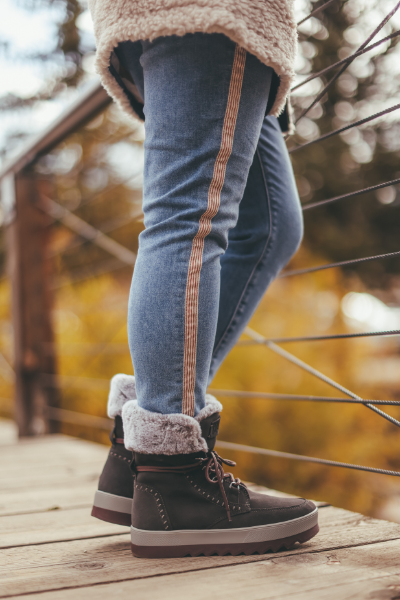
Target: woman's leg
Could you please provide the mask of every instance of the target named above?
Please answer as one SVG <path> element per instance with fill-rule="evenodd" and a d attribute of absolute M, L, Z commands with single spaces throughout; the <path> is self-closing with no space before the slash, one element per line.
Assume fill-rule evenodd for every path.
<path fill-rule="evenodd" d="M 264 121 L 243 197 L 239 210 L 239 217 L 236 227 L 230 231 L 228 249 L 221 259 L 221 284 L 218 322 L 209 379 L 210 382 L 226 356 L 236 343 L 253 314 L 269 285 L 288 262 L 297 250 L 302 238 L 303 230 L 302 212 L 289 156 L 276 117 L 266 117 Z"/>
<path fill-rule="evenodd" d="M 140 61 L 143 69 L 146 126 L 143 206 L 146 230 L 140 235 L 138 257 L 135 267 L 129 303 L 128 330 L 139 406 L 155 413 L 183 413 L 193 417 L 204 407 L 206 391 L 218 317 L 220 281 L 220 259 L 227 247 L 229 230 L 235 226 L 249 171 L 260 136 L 270 87 L 271 70 L 221 34 L 192 34 L 181 37 L 170 37 L 142 43 L 143 51 Z"/>
<path fill-rule="evenodd" d="M 134 555 L 144 557 L 170 557 L 275 551 L 311 539 L 318 531 L 318 511 L 314 504 L 303 499 L 277 498 L 253 492 L 232 475 L 223 472 L 223 463 L 234 464 L 219 457 L 213 450 L 219 426 L 221 406 L 217 400 L 205 395 L 217 325 L 220 283 L 220 258 L 227 248 L 229 231 L 237 222 L 240 204 L 261 131 L 270 85 L 271 71 L 223 36 L 197 34 L 179 38 L 169 38 L 143 44 L 141 63 L 143 67 L 146 124 L 144 190 L 145 231 L 141 234 L 130 299 L 128 327 L 130 344 L 135 371 L 138 400 L 130 399 L 121 407 L 125 449 L 134 451 L 135 480 L 132 507 L 131 547 Z"/>

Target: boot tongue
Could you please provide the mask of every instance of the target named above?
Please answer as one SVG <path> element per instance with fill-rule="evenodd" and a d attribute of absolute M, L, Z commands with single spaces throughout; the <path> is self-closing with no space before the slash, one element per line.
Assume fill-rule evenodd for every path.
<path fill-rule="evenodd" d="M 213 450 L 216 443 L 216 438 L 218 434 L 219 430 L 220 418 L 220 414 L 217 412 L 204 419 L 199 422 L 201 428 L 202 436 L 205 440 L 207 444 L 209 450 Z"/>

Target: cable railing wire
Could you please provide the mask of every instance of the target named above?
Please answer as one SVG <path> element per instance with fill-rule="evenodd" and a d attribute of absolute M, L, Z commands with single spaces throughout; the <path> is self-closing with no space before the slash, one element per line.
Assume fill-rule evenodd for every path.
<path fill-rule="evenodd" d="M 374 337 L 396 336 L 400 334 L 400 330 L 388 330 L 386 331 L 368 332 L 337 334 L 314 336 L 287 337 L 275 338 L 265 338 L 270 342 L 276 343 L 309 342 L 315 341 L 334 340 L 357 338 Z M 242 340 L 235 345 L 240 346 L 256 345 L 264 342 L 253 340 Z"/>
<path fill-rule="evenodd" d="M 122 262 L 134 266 L 136 259 L 136 253 L 123 246 L 68 210 L 49 198 L 45 197 L 46 203 L 40 206 L 43 211 L 48 213 L 52 217 L 63 223 L 67 227 L 84 238 L 92 242 Z"/>
<path fill-rule="evenodd" d="M 305 371 L 338 390 L 347 396 L 354 399 L 362 400 L 363 399 L 343 386 L 339 384 L 319 371 L 272 342 L 270 342 L 262 335 L 248 327 L 247 327 L 244 332 L 254 339 L 259 341 L 275 353 L 301 368 Z M 365 406 L 398 427 L 400 427 L 400 421 L 392 417 L 379 409 L 370 403 L 366 403 Z"/>
<path fill-rule="evenodd" d="M 309 14 L 297 23 L 297 26 L 299 26 L 317 14 L 318 14 L 328 7 L 330 5 L 334 3 L 334 2 L 338 2 L 340 0 L 327 0 L 324 4 L 310 12 Z M 350 0 L 344 0 L 343 4 L 346 4 L 345 3 Z"/>
<path fill-rule="evenodd" d="M 355 59 L 350 57 L 349 57 L 346 62 L 324 87 L 322 90 L 307 107 L 302 112 L 299 116 L 295 121 L 295 125 L 320 101 L 330 88 L 333 84 Z M 357 50 L 357 52 L 364 49 L 386 24 L 397 11 L 400 7 L 400 2 L 398 2 L 394 8 L 390 12 L 379 24 L 365 41 L 361 44 Z"/>
<path fill-rule="evenodd" d="M 393 180 L 365 188 L 328 199 L 312 203 L 308 203 L 302 206 L 303 211 L 311 209 L 331 203 L 365 194 L 369 192 L 399 184 L 400 182 L 400 178 L 398 178 Z"/>
<path fill-rule="evenodd" d="M 105 224 L 99 225 L 98 230 L 104 234 L 110 234 L 120 228 L 137 221 L 143 216 L 141 208 L 139 212 L 121 217 L 108 221 Z M 63 247 L 57 249 L 48 255 L 53 258 L 71 250 L 75 250 L 83 245 L 92 242 L 86 238 L 82 238 L 78 233 L 74 239 L 74 240 Z"/>
<path fill-rule="evenodd" d="M 397 110 L 400 108 L 400 103 L 391 107 L 362 119 L 359 120 L 340 128 L 323 135 L 315 139 L 290 149 L 288 153 L 292 153 L 316 143 L 323 141 L 353 128 L 364 124 L 372 121 Z"/>
<path fill-rule="evenodd" d="M 400 406 L 400 401 L 392 400 L 361 399 L 323 396 L 274 393 L 208 388 L 207 392 L 217 396 L 268 399 L 275 399 L 292 401 L 304 401 L 315 402 L 353 404 L 364 405 L 370 403 L 386 406 Z M 94 378 L 78 376 L 59 376 L 50 374 L 42 373 L 41 377 L 44 384 L 50 387 L 81 386 L 85 389 L 96 390 L 107 390 L 109 386 L 109 381 L 105 379 Z"/>
<path fill-rule="evenodd" d="M 347 63 L 351 58 L 355 59 L 372 50 L 386 42 L 396 38 L 396 37 L 400 36 L 400 30 L 398 30 L 376 42 L 368 46 L 362 50 L 359 50 L 345 58 L 323 69 L 318 72 L 312 74 L 308 77 L 291 88 L 291 92 L 293 92 L 305 85 L 309 82 L 329 72 L 342 65 Z"/>
<path fill-rule="evenodd" d="M 341 267 L 353 264 L 358 264 L 380 259 L 387 259 L 396 257 L 400 255 L 400 251 L 396 251 L 391 253 L 376 255 L 370 257 L 366 257 L 333 263 L 328 264 L 319 266 L 306 268 L 287 271 L 283 271 L 277 278 L 283 278 L 298 275 L 316 272 L 333 268 Z"/>
<path fill-rule="evenodd" d="M 225 390 L 210 388 L 209 387 L 208 392 L 217 396 L 261 399 L 273 399 L 293 401 L 319 402 L 326 403 L 360 404 L 364 405 L 370 403 L 388 406 L 400 406 L 400 401 L 361 399 L 345 398 L 324 396 L 272 393 L 234 390 Z"/>
<path fill-rule="evenodd" d="M 218 447 L 230 450 L 246 452 L 254 454 L 269 456 L 319 464 L 328 466 L 339 467 L 356 470 L 399 477 L 400 477 L 400 472 L 389 470 L 370 467 L 335 461 L 302 455 L 260 448 L 239 444 L 217 440 L 216 445 Z"/>
<path fill-rule="evenodd" d="M 318 464 L 326 466 L 340 467 L 349 469 L 362 471 L 393 476 L 400 476 L 400 472 L 389 470 L 324 459 L 291 453 L 261 448 L 219 440 L 217 440 L 216 446 L 224 449 L 250 453 L 259 455 L 268 456 Z M 53 407 L 46 407 L 47 416 L 52 420 L 68 423 L 80 426 L 91 427 L 107 431 L 111 431 L 112 421 L 106 418 L 64 409 Z"/>

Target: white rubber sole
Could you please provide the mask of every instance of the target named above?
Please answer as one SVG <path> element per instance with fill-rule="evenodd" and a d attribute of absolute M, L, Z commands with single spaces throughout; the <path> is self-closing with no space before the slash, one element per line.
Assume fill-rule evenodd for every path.
<path fill-rule="evenodd" d="M 115 495 L 98 490 L 97 490 L 95 494 L 92 511 L 92 516 L 108 522 L 128 526 L 132 525 L 131 524 L 132 499 Z"/>
<path fill-rule="evenodd" d="M 312 513 L 292 520 L 273 524 L 252 527 L 228 529 L 161 531 L 148 531 L 131 527 L 131 547 L 135 556 L 146 557 L 166 557 L 205 554 L 250 554 L 256 552 L 263 553 L 271 550 L 276 551 L 283 547 L 292 547 L 294 543 L 306 541 L 318 533 L 318 509 L 316 508 Z"/>

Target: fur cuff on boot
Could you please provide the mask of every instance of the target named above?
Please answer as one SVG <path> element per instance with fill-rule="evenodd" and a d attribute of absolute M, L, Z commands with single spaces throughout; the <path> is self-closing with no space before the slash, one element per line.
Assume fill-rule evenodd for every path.
<path fill-rule="evenodd" d="M 122 409 L 126 402 L 133 400 L 136 400 L 136 395 L 135 380 L 134 376 L 122 374 L 116 374 L 111 380 L 110 385 L 110 389 L 108 401 L 107 411 L 109 418 L 114 418 L 122 415 Z"/>
<path fill-rule="evenodd" d="M 206 394 L 206 405 L 195 418 L 182 414 L 161 414 L 148 411 L 139 407 L 136 400 L 129 401 L 123 406 L 122 415 L 126 449 L 146 454 L 162 454 L 166 455 L 187 454 L 201 451 L 208 452 L 206 440 L 202 436 L 200 422 L 215 413 L 222 411 L 222 404 L 211 395 Z"/>

